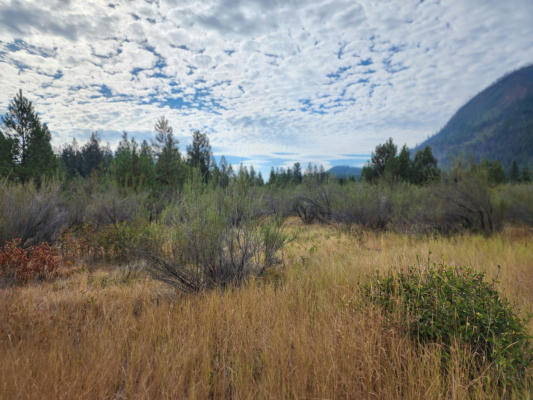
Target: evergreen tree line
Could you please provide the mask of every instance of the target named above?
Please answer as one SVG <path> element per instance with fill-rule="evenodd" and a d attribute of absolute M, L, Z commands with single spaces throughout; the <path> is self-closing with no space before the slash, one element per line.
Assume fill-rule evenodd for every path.
<path fill-rule="evenodd" d="M 380 180 L 406 182 L 418 185 L 423 185 L 440 180 L 443 175 L 429 146 L 416 152 L 412 159 L 410 150 L 404 145 L 398 154 L 398 147 L 393 143 L 392 137 L 386 143 L 378 145 L 371 157 L 371 161 L 362 169 L 361 179 L 368 182 L 376 182 Z M 494 184 L 528 182 L 532 181 L 527 165 L 520 170 L 516 161 L 513 161 L 507 173 L 498 160 L 491 161 L 484 159 L 477 164 L 472 157 L 468 161 L 468 169 L 483 173 L 489 183 Z M 458 165 L 465 163 L 459 158 L 454 161 Z"/>
<path fill-rule="evenodd" d="M 0 132 L 0 176 L 16 181 L 25 182 L 32 180 L 39 182 L 43 177 L 61 175 L 69 179 L 78 177 L 87 178 L 93 175 L 107 175 L 122 187 L 140 190 L 167 187 L 181 187 L 192 173 L 199 173 L 203 181 L 226 187 L 233 178 L 254 186 L 261 186 L 265 184 L 261 173 L 242 165 L 236 173 L 223 156 L 218 164 L 213 155 L 208 136 L 200 131 L 193 131 L 191 145 L 187 146 L 185 155 L 180 154 L 179 143 L 167 118 L 161 117 L 154 126 L 155 138 L 150 142 L 143 140 L 140 144 L 125 132 L 115 152 L 101 142 L 97 133 L 92 133 L 89 141 L 80 148 L 75 139 L 57 155 L 52 151 L 51 134 L 47 125 L 41 121 L 31 102 L 20 91 L 9 104 L 7 111 L 1 118 L 3 128 Z M 404 145 L 399 153 L 396 145 L 390 138 L 386 143 L 378 145 L 371 157 L 371 161 L 362 169 L 361 180 L 373 183 L 383 180 L 407 182 L 418 185 L 423 185 L 439 180 L 442 175 L 430 147 L 418 151 L 412 159 L 409 149 Z M 292 167 L 271 169 L 268 185 L 279 186 L 298 185 L 305 181 L 327 183 L 331 178 L 323 167 L 309 164 L 305 172 L 297 161 Z M 496 184 L 507 182 L 529 182 L 531 178 L 527 166 L 521 169 L 514 160 L 506 174 L 499 161 L 484 160 L 475 167 L 485 172 L 489 182 Z M 344 183 L 347 179 L 341 178 L 339 183 Z"/>
<path fill-rule="evenodd" d="M 88 142 L 80 147 L 75 139 L 61 150 L 57 156 L 52 149 L 50 132 L 46 124 L 42 123 L 31 102 L 20 91 L 9 104 L 7 112 L 1 117 L 2 127 L 0 134 L 0 177 L 24 183 L 31 181 L 40 182 L 43 177 L 61 176 L 66 179 L 85 178 L 92 176 L 108 176 L 121 186 L 137 190 L 161 187 L 181 187 L 190 175 L 198 172 L 205 182 L 213 180 L 222 186 L 227 186 L 230 179 L 240 177 L 256 184 L 264 184 L 261 174 L 242 166 L 236 175 L 224 157 L 216 164 L 207 135 L 199 131 L 192 132 L 192 144 L 186 147 L 186 155 L 182 156 L 179 149 L 179 143 L 167 118 L 161 117 L 155 125 L 155 139 L 150 143 L 145 140 L 139 143 L 125 132 L 115 152 L 107 145 L 103 145 L 97 133 L 92 133 Z"/>
<path fill-rule="evenodd" d="M 429 183 L 440 178 L 441 173 L 437 165 L 437 161 L 433 155 L 430 147 L 427 147 L 423 150 L 418 151 L 412 159 L 408 148 L 404 145 L 398 155 L 397 147 L 390 138 L 386 143 L 377 146 L 371 157 L 371 162 L 363 168 L 361 176 L 366 181 L 373 182 L 379 179 L 386 179 L 390 180 L 403 181 L 419 185 Z"/>

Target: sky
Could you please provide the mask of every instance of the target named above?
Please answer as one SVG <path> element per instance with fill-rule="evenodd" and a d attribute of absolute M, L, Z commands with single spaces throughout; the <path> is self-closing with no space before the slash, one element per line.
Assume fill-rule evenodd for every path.
<path fill-rule="evenodd" d="M 413 147 L 438 131 L 462 104 L 506 73 L 533 62 L 533 0 L 456 0 L 452 1 L 408 0 L 126 0 L 44 0 L 40 1 L 0 0 L 0 113 L 4 113 L 11 98 L 22 88 L 50 129 L 57 149 L 74 139 L 83 144 L 92 131 L 99 131 L 103 141 L 115 147 L 124 130 L 139 141 L 154 138 L 153 127 L 158 118 L 164 115 L 171 122 L 183 153 L 194 129 L 208 133 L 215 156 L 226 155 L 232 164 L 254 165 L 265 174 L 273 167 L 288 166 L 295 162 L 323 164 L 327 168 L 337 165 L 360 166 L 366 162 L 375 146 L 391 137 L 398 144 Z"/>

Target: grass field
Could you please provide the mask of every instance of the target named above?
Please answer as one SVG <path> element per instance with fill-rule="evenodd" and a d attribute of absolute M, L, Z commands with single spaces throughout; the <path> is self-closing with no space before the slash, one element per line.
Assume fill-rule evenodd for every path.
<path fill-rule="evenodd" d="M 287 229 L 296 236 L 284 251 L 284 265 L 240 288 L 183 296 L 134 269 L 109 266 L 74 265 L 67 268 L 63 278 L 51 282 L 0 289 L 0 399 L 44 399 L 225 398 L 248 399 L 264 398 L 325 399 L 404 399 L 531 398 L 533 371 L 529 370 L 524 389 L 513 393 L 497 392 L 488 380 L 491 372 L 473 378 L 466 373 L 465 360 L 459 348 L 454 352 L 447 373 L 440 368 L 441 353 L 439 347 L 418 345 L 391 328 L 376 309 L 361 302 L 360 286 L 377 270 L 398 269 L 413 265 L 423 268 L 432 263 L 470 266 L 498 280 L 497 286 L 523 316 L 533 312 L 533 232 L 519 228 L 509 228 L 491 237 L 468 235 L 450 237 L 420 237 L 388 233 L 358 232 L 350 233 L 331 227 L 316 225 L 304 226 L 290 219 Z M 533 324 L 530 320 L 528 332 L 533 332 Z"/>

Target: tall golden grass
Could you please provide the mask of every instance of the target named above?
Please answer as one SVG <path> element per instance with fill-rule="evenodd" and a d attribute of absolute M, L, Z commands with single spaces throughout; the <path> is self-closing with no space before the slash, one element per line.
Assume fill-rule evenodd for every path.
<path fill-rule="evenodd" d="M 285 266 L 273 271 L 264 279 L 253 281 L 241 288 L 193 295 L 179 295 L 143 274 L 128 274 L 117 268 L 83 268 L 57 281 L 0 290 L 0 399 L 7 399 L 188 399 L 221 398 L 250 399 L 262 398 L 327 399 L 400 399 L 531 398 L 533 371 L 528 372 L 525 388 L 514 393 L 498 391 L 490 381 L 490 372 L 473 378 L 468 372 L 468 358 L 459 346 L 454 350 L 449 370 L 442 371 L 440 347 L 417 345 L 385 324 L 377 310 L 360 304 L 359 284 L 377 269 L 399 268 L 436 262 L 458 265 L 469 265 L 499 279 L 498 288 L 522 313 L 533 312 L 533 233 L 516 227 L 489 238 L 473 235 L 428 238 L 386 233 L 359 232 L 347 233 L 332 227 L 302 226 L 293 221 L 288 228 L 297 236 L 285 251 Z"/>

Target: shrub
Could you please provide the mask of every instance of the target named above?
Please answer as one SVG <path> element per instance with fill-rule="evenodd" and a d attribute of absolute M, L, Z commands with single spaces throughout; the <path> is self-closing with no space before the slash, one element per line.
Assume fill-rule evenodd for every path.
<path fill-rule="evenodd" d="M 43 183 L 38 189 L 33 183 L 23 184 L 8 183 L 0 181 L 0 243 L 15 239 L 21 239 L 21 246 L 26 247 L 43 242 L 53 243 L 60 234 L 67 222 L 67 214 L 62 208 L 59 193 L 61 188 L 55 183 Z"/>
<path fill-rule="evenodd" d="M 496 189 L 494 195 L 495 201 L 505 204 L 505 221 L 510 223 L 519 224 L 533 225 L 533 183 L 526 184 L 510 184 L 504 185 Z"/>
<path fill-rule="evenodd" d="M 338 194 L 337 188 L 333 185 L 320 185 L 310 181 L 303 186 L 303 190 L 301 189 L 297 192 L 293 201 L 293 212 L 301 219 L 303 223 L 308 224 L 312 223 L 316 221 L 324 223 L 332 222 L 333 217 L 332 210 L 332 203 Z"/>
<path fill-rule="evenodd" d="M 122 222 L 114 225 L 109 225 L 94 233 L 94 240 L 92 245 L 100 249 L 101 256 L 107 261 L 112 261 L 125 262 L 132 258 L 134 255 L 132 251 L 136 246 L 140 235 L 140 228 L 135 224 L 130 224 L 126 222 Z"/>
<path fill-rule="evenodd" d="M 151 230 L 146 242 L 149 246 L 142 253 L 148 264 L 153 276 L 183 291 L 195 291 L 231 285 L 239 285 L 251 275 L 260 275 L 268 268 L 277 262 L 276 253 L 284 244 L 287 238 L 283 235 L 281 222 L 274 220 L 259 222 L 249 199 L 237 190 L 200 188 L 187 186 L 180 202 L 171 206 L 163 212 L 159 222 L 151 225 Z"/>
<path fill-rule="evenodd" d="M 284 218 L 289 216 L 293 214 L 293 195 L 292 190 L 289 190 L 275 186 L 269 186 L 264 188 L 265 192 L 263 198 L 263 207 L 267 215 L 276 215 Z"/>
<path fill-rule="evenodd" d="M 426 216 L 430 218 L 436 229 L 444 233 L 452 233 L 466 230 L 474 232 L 478 232 L 488 235 L 498 231 L 503 227 L 504 208 L 502 202 L 495 202 L 491 197 L 488 185 L 482 178 L 473 174 L 469 174 L 462 176 L 456 177 L 448 182 L 436 186 L 431 194 L 425 207 Z"/>
<path fill-rule="evenodd" d="M 21 247 L 22 239 L 15 239 L 7 242 L 0 249 L 0 278 L 5 283 L 13 283 L 24 284 L 32 280 L 41 280 L 48 279 L 57 276 L 58 262 L 51 249 L 47 243 L 43 243 L 27 249 Z"/>
<path fill-rule="evenodd" d="M 63 201 L 67 214 L 67 230 L 75 230 L 81 228 L 86 221 L 88 204 L 90 203 L 92 188 L 89 181 L 85 182 L 80 178 L 74 179 L 65 183 L 63 189 Z"/>
<path fill-rule="evenodd" d="M 88 207 L 87 214 L 88 221 L 99 226 L 106 226 L 111 224 L 116 225 L 125 222 L 131 222 L 137 217 L 139 212 L 142 210 L 147 197 L 146 193 L 133 193 L 129 194 L 120 192 L 116 187 L 112 186 L 104 191 L 94 194 Z"/>
<path fill-rule="evenodd" d="M 382 184 L 375 185 L 366 183 L 359 183 L 351 185 L 346 185 L 341 196 L 337 196 L 333 204 L 333 213 L 337 222 L 351 225 L 356 224 L 367 228 L 383 230 L 388 227 L 392 218 L 392 206 L 390 193 L 391 191 L 390 187 Z"/>
<path fill-rule="evenodd" d="M 76 231 L 67 231 L 62 235 L 58 241 L 58 249 L 60 250 L 62 259 L 71 262 L 78 262 L 82 260 L 92 263 L 101 261 L 110 262 L 116 262 L 122 264 L 130 261 L 134 262 L 138 260 L 138 255 L 136 250 L 143 233 L 147 228 L 147 224 L 145 220 L 139 219 L 131 223 L 125 222 L 98 227 L 93 224 L 84 224 L 77 227 Z"/>
<path fill-rule="evenodd" d="M 287 234 L 284 233 L 283 228 L 283 219 L 279 217 L 275 218 L 271 218 L 267 221 L 263 221 L 260 225 L 260 230 L 263 255 L 263 270 L 274 265 L 281 263 L 282 260 L 277 257 L 279 250 L 281 250 L 290 239 Z"/>
<path fill-rule="evenodd" d="M 389 319 L 397 322 L 414 339 L 422 343 L 440 343 L 444 345 L 444 356 L 449 355 L 450 348 L 456 340 L 466 344 L 471 350 L 474 363 L 479 371 L 489 365 L 495 369 L 502 384 L 520 380 L 532 359 L 525 321 L 515 314 L 511 305 L 499 296 L 493 282 L 486 282 L 484 274 L 465 267 L 460 268 L 441 266 L 435 266 L 421 272 L 413 268 L 395 274 L 391 272 L 383 276 L 378 274 L 374 280 L 363 287 L 363 292 L 370 301 L 382 307 Z"/>

